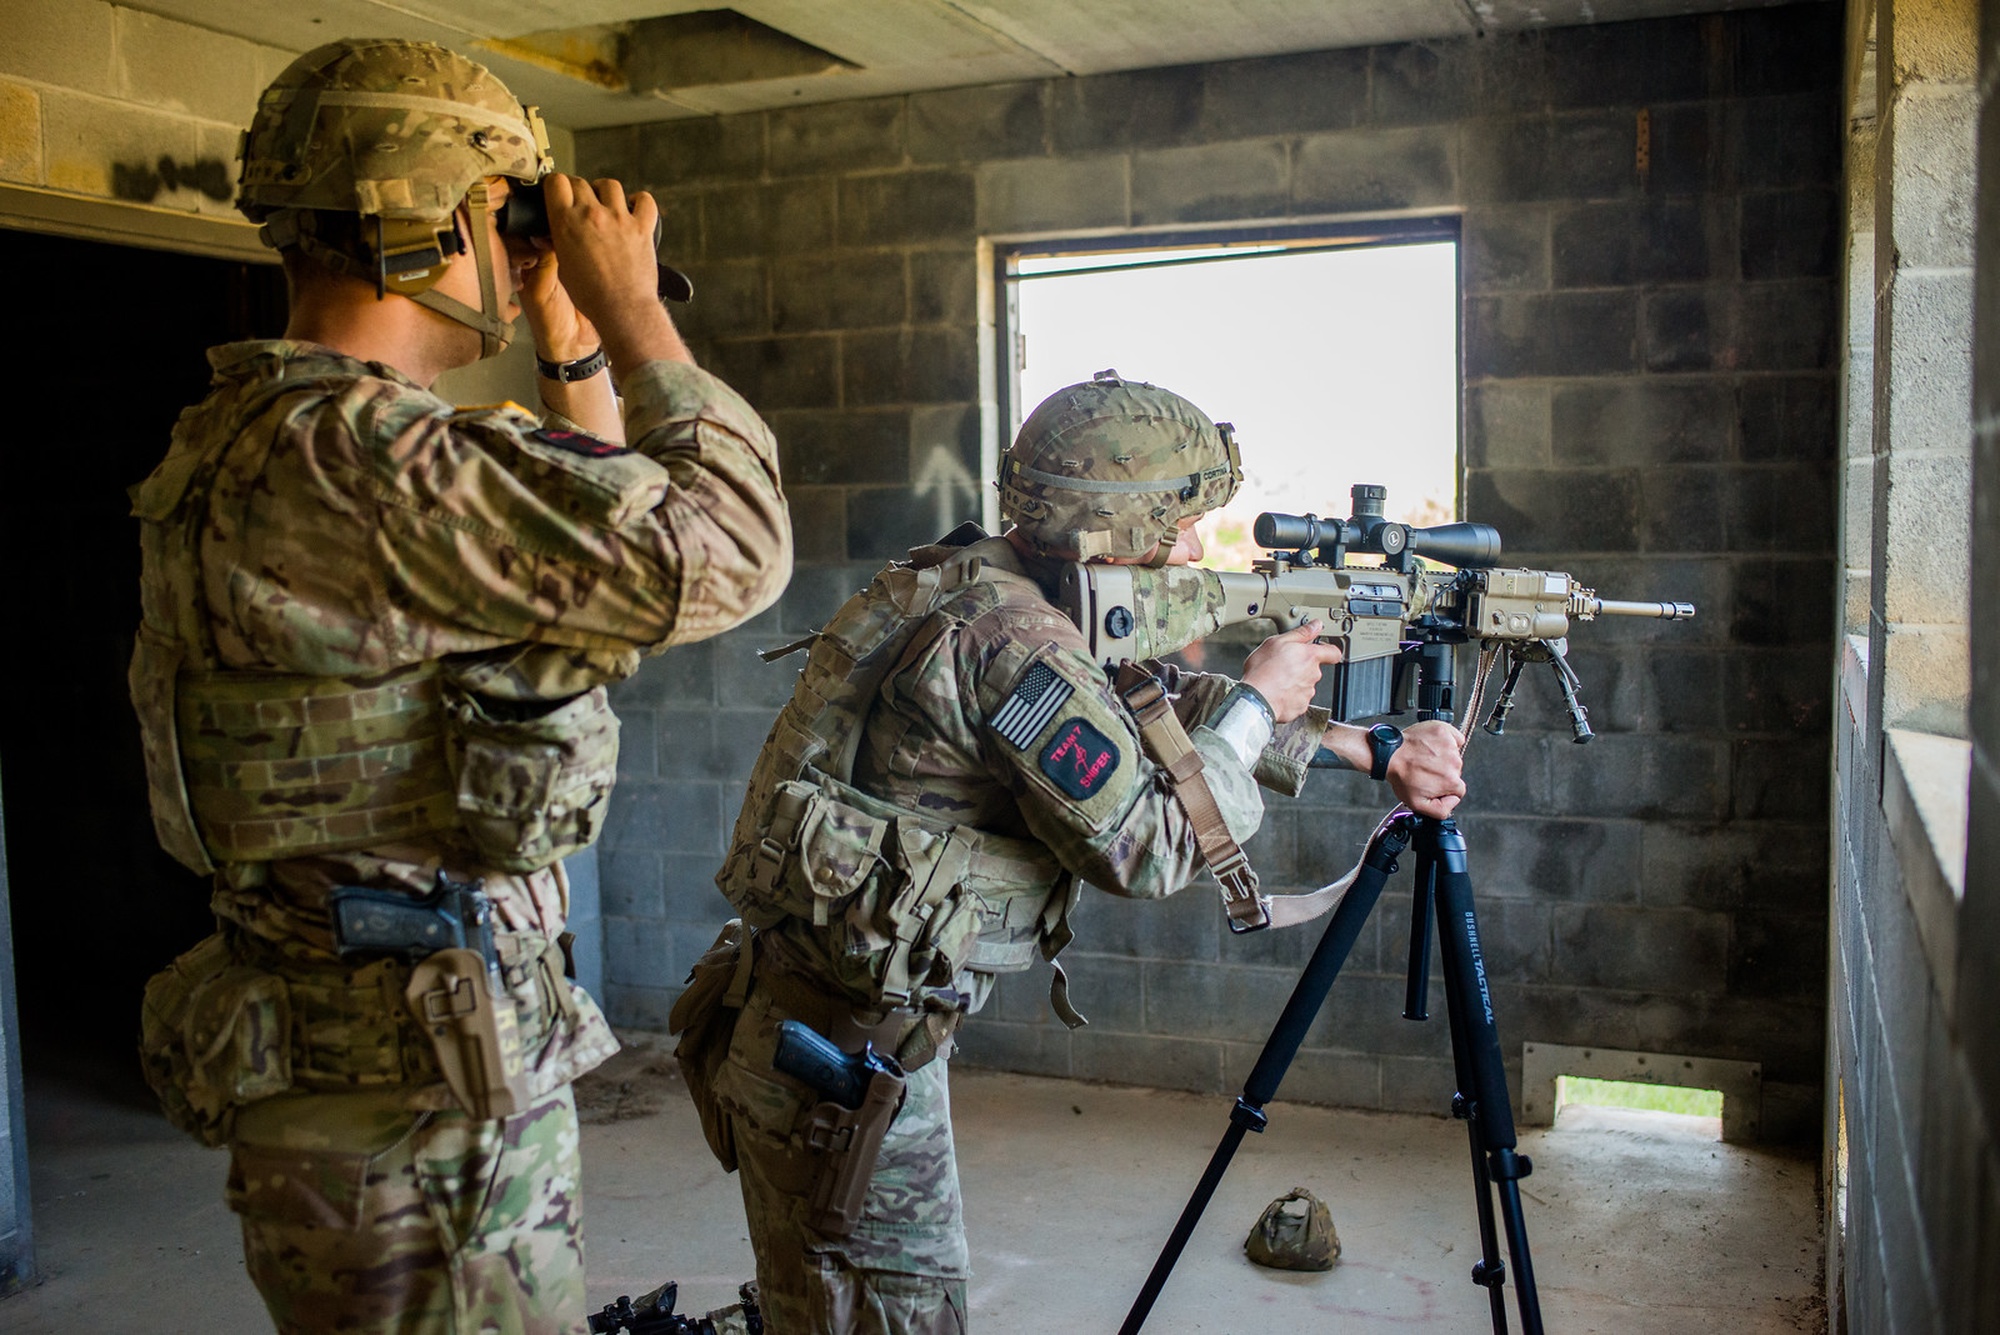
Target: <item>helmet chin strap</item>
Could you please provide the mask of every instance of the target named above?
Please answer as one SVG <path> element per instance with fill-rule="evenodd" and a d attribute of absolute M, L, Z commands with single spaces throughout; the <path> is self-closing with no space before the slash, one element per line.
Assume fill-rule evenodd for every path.
<path fill-rule="evenodd" d="M 500 318 L 501 305 L 497 293 L 497 284 L 488 218 L 491 212 L 486 181 L 482 180 L 471 186 L 464 202 L 467 209 L 472 253 L 480 282 L 481 308 L 477 310 L 433 288 L 411 295 L 412 300 L 480 333 L 482 340 L 481 359 L 495 356 L 507 346 L 514 334 L 514 323 Z"/>

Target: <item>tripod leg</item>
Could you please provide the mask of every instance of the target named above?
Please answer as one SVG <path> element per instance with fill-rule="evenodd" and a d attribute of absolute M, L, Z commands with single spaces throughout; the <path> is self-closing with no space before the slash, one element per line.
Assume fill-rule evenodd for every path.
<path fill-rule="evenodd" d="M 1408 821 L 1399 819 L 1380 832 L 1365 853 L 1363 869 L 1339 905 L 1297 984 L 1232 1110 L 1230 1124 L 1120 1328 L 1120 1335 L 1137 1335 L 1247 1131 L 1262 1131 L 1267 1121 L 1262 1108 L 1273 1096 L 1375 905 L 1387 877 L 1396 870 L 1396 858 L 1408 845 Z"/>
<path fill-rule="evenodd" d="M 1452 821 L 1419 822 L 1419 853 L 1432 852 L 1437 869 L 1436 910 L 1459 1091 L 1453 1110 L 1467 1117 L 1483 1252 L 1473 1279 L 1489 1289 L 1495 1332 L 1506 1331 L 1502 1291 L 1505 1274 L 1499 1262 L 1491 1188 L 1496 1189 L 1512 1262 L 1522 1326 L 1527 1335 L 1541 1335 L 1543 1330 L 1518 1182 L 1532 1171 L 1531 1161 L 1515 1153 L 1516 1138 L 1486 965 L 1479 937 L 1463 837 Z"/>

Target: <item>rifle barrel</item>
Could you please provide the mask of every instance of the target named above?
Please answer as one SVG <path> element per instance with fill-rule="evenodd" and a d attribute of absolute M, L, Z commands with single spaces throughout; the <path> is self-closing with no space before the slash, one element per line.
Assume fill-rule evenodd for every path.
<path fill-rule="evenodd" d="M 1640 617 L 1670 620 L 1690 620 L 1695 614 L 1694 604 L 1686 602 L 1660 602 L 1624 601 L 1589 598 L 1584 600 L 1585 613 L 1590 616 L 1608 615 Z"/>

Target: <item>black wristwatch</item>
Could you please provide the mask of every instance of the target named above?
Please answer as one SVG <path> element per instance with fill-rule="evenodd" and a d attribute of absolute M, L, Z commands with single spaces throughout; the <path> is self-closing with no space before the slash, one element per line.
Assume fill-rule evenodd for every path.
<path fill-rule="evenodd" d="M 1367 732 L 1372 754 L 1370 778 L 1377 781 L 1385 780 L 1390 759 L 1403 742 L 1402 732 L 1397 727 L 1384 723 L 1379 723 L 1370 727 Z"/>

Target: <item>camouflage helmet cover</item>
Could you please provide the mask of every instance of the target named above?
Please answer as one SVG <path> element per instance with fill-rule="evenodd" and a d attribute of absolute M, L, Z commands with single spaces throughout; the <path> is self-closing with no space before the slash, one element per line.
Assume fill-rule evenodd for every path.
<path fill-rule="evenodd" d="M 537 111 L 522 105 L 485 67 L 432 43 L 381 39 L 348 39 L 316 48 L 295 60 L 262 94 L 243 145 L 238 209 L 259 223 L 282 209 L 311 209 L 444 225 L 472 186 L 490 175 L 534 182 L 551 167 L 546 130 Z"/>
<path fill-rule="evenodd" d="M 1087 560 L 1103 557 L 1162 562 L 1170 552 L 1181 520 L 1227 504 L 1243 477 L 1230 424 L 1217 424 L 1186 398 L 1147 383 L 1125 380 L 1109 369 L 1049 396 L 1032 412 L 1002 459 L 998 483 L 1002 513 L 1040 550 Z"/>

